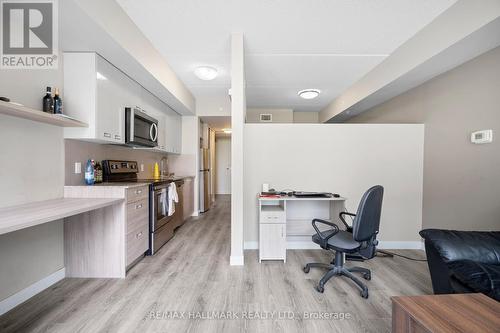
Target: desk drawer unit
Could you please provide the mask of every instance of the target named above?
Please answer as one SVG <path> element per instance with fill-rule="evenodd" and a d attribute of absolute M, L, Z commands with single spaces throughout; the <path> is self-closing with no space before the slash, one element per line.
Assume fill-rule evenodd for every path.
<path fill-rule="evenodd" d="M 266 260 L 282 260 L 286 262 L 286 210 L 283 202 L 278 201 L 276 202 L 260 205 L 259 216 L 259 261 Z"/>

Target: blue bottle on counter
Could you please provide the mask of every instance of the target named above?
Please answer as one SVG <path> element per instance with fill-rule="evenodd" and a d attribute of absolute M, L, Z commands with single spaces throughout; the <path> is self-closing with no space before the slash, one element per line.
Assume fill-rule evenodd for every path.
<path fill-rule="evenodd" d="M 93 163 L 91 159 L 90 158 L 87 162 L 85 170 L 85 181 L 86 185 L 93 185 L 95 181 L 94 174 L 94 168 Z"/>

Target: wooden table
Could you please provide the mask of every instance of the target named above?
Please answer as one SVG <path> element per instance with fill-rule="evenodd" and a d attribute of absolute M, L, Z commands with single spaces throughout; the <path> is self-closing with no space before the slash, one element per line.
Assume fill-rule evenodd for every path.
<path fill-rule="evenodd" d="M 500 332 L 500 303 L 482 294 L 460 294 L 440 295 L 408 296 L 392 297 L 392 332 L 431 332 L 435 333 L 440 332 L 469 332 L 473 333 Z"/>

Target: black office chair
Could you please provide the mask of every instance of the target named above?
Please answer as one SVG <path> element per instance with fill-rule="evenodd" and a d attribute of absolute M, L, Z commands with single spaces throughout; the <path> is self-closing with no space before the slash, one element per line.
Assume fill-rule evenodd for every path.
<path fill-rule="evenodd" d="M 363 196 L 358 207 L 357 213 L 354 217 L 352 228 L 352 232 L 340 230 L 336 224 L 320 219 L 313 219 L 312 224 L 316 232 L 312 237 L 312 241 L 318 244 L 325 250 L 330 250 L 335 252 L 335 257 L 331 264 L 317 263 L 307 263 L 303 269 L 305 273 L 309 273 L 311 267 L 317 267 L 329 269 L 328 271 L 319 282 L 316 288 L 317 291 L 323 293 L 326 282 L 332 277 L 336 275 L 340 275 L 347 276 L 357 284 L 361 289 L 360 295 L 364 298 L 368 298 L 368 288 L 352 273 L 362 273 L 364 279 L 371 280 L 371 270 L 360 267 L 354 267 L 348 268 L 344 267 L 345 254 L 353 254 L 358 253 L 362 254 L 365 259 L 372 259 L 375 255 L 377 242 L 376 237 L 379 231 L 380 219 L 384 188 L 379 185 L 370 188 Z M 330 226 L 333 229 L 320 230 L 317 224 L 319 223 Z"/>

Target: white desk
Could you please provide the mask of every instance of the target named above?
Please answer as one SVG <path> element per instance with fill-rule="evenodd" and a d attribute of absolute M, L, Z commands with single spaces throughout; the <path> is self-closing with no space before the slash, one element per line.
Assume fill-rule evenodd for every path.
<path fill-rule="evenodd" d="M 263 260 L 284 260 L 286 263 L 286 248 L 297 248 L 296 245 L 305 242 L 311 243 L 311 237 L 315 232 L 311 222 L 314 218 L 329 220 L 337 224 L 341 223 L 338 217 L 340 212 L 345 211 L 345 198 L 341 197 L 323 198 L 300 198 L 284 196 L 278 198 L 258 197 L 259 209 L 259 263 Z"/>

